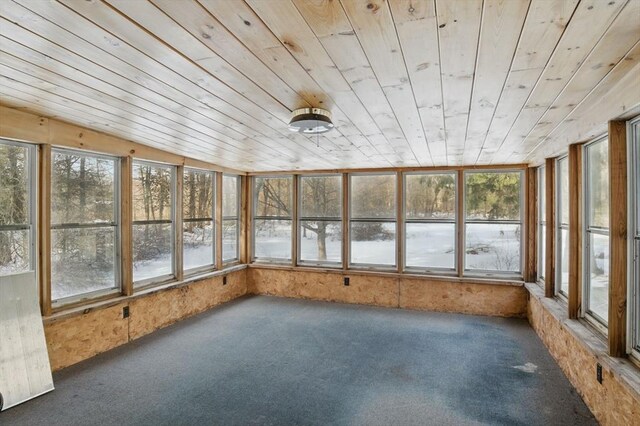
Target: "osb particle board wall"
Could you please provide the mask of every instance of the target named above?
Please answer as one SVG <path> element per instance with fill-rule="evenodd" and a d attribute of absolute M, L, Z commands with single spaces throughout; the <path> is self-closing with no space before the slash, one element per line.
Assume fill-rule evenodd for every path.
<path fill-rule="evenodd" d="M 246 269 L 230 272 L 227 276 L 227 285 L 222 285 L 222 276 L 212 277 L 181 286 L 155 292 L 110 306 L 86 311 L 80 315 L 45 321 L 45 332 L 52 370 L 57 370 L 74 364 L 148 334 L 158 329 L 246 294 Z M 131 315 L 127 318 L 123 318 L 123 309 L 128 306 Z"/>
<path fill-rule="evenodd" d="M 543 290 L 534 285 L 527 284 L 527 288 L 531 294 L 528 306 L 528 317 L 530 323 L 563 371 L 598 420 L 603 425 L 619 426 L 623 425 L 636 426 L 640 425 L 640 380 L 637 374 L 630 373 L 636 368 L 624 360 L 611 358 L 606 355 L 606 344 L 590 337 L 586 327 L 575 320 L 566 320 L 565 309 L 553 309 L 559 303 L 552 299 L 545 299 Z M 599 384 L 596 378 L 596 363 L 601 363 L 603 370 L 603 383 Z M 582 329 L 586 331 L 585 335 L 576 336 Z"/>
<path fill-rule="evenodd" d="M 340 271 L 309 271 L 251 267 L 247 270 L 248 292 L 254 294 L 263 294 L 299 298 L 390 307 L 447 312 L 509 317 L 525 317 L 527 308 L 527 293 L 522 284 L 463 281 L 392 275 L 359 274 L 355 272 L 344 274 Z M 343 278 L 349 276 L 349 286 L 344 286 Z"/>

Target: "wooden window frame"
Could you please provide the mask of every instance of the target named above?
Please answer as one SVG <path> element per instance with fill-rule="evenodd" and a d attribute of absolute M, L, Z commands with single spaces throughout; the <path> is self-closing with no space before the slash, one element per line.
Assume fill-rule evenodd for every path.
<path fill-rule="evenodd" d="M 343 258 L 339 261 L 306 261 L 301 259 L 301 234 L 300 230 L 302 221 L 323 221 L 339 223 L 342 230 L 344 229 L 343 224 L 343 220 L 344 200 L 343 191 L 344 187 L 343 183 L 344 175 L 337 173 L 315 173 L 313 174 L 303 174 L 297 175 L 298 184 L 297 197 L 294 201 L 297 205 L 295 223 L 297 230 L 296 248 L 295 249 L 297 253 L 295 266 L 312 267 L 318 267 L 334 269 L 338 269 L 343 267 Z M 302 197 L 300 197 L 302 181 L 306 178 L 311 178 L 315 177 L 340 177 L 340 216 L 323 218 L 307 216 L 302 216 Z M 344 239 L 342 236 L 341 241 L 341 258 L 344 252 L 342 245 L 344 245 Z"/>
<path fill-rule="evenodd" d="M 485 169 L 463 169 L 463 179 L 459 188 L 461 192 L 462 208 L 459 215 L 462 225 L 462 237 L 459 242 L 462 255 L 462 262 L 459 266 L 463 276 L 468 277 L 479 277 L 513 279 L 524 279 L 526 258 L 525 239 L 529 226 L 534 226 L 528 224 L 527 207 L 526 173 L 526 169 L 518 168 L 501 168 L 499 169 L 491 168 Z M 519 220 L 469 220 L 466 216 L 466 179 L 467 175 L 475 173 L 513 173 L 515 172 L 520 173 Z M 468 223 L 507 224 L 520 225 L 520 246 L 519 271 L 502 271 L 467 269 L 465 252 L 466 254 L 466 228 Z"/>
<path fill-rule="evenodd" d="M 179 230 L 181 235 L 182 267 L 183 278 L 213 271 L 217 269 L 217 236 L 218 230 L 216 218 L 217 184 L 217 173 L 211 170 L 202 169 L 191 167 L 182 167 L 182 181 L 180 186 L 182 186 L 182 194 L 181 203 L 177 205 L 181 212 L 181 223 Z M 213 243 L 211 263 L 187 269 L 184 266 L 184 224 L 188 222 L 199 221 L 204 221 L 211 220 L 213 228 Z M 185 182 L 184 175 L 189 171 L 199 173 L 205 173 L 211 175 L 212 181 L 212 188 L 213 192 L 211 210 L 211 217 L 187 219 L 184 218 L 184 192 Z"/>
<path fill-rule="evenodd" d="M 367 172 L 348 173 L 348 180 L 349 194 L 351 194 L 352 182 L 352 177 L 383 176 L 395 176 L 394 205 L 394 219 L 384 218 L 353 218 L 351 209 L 352 205 L 350 196 L 346 208 L 348 217 L 347 222 L 349 230 L 349 240 L 342 242 L 348 245 L 349 258 L 347 260 L 348 270 L 387 271 L 400 271 L 400 239 L 402 236 L 399 229 L 401 225 L 398 213 L 400 201 L 399 188 L 401 184 L 401 172 L 381 172 L 369 171 Z M 356 263 L 352 262 L 352 248 L 351 227 L 353 222 L 391 223 L 395 223 L 395 253 L 393 265 L 361 263 Z"/>
<path fill-rule="evenodd" d="M 608 147 L 608 139 L 606 135 L 584 144 L 582 148 L 582 177 L 581 175 L 582 193 L 581 200 L 583 204 L 581 209 L 582 217 L 582 227 L 581 232 L 582 236 L 581 247 L 582 262 L 581 303 L 581 308 L 579 314 L 583 317 L 595 328 L 605 335 L 608 333 L 608 318 L 601 318 L 596 314 L 590 310 L 590 298 L 591 286 L 589 257 L 590 239 L 591 234 L 606 236 L 610 241 L 610 229 L 608 226 L 606 231 L 590 226 L 590 214 L 591 206 L 589 197 L 591 190 L 589 179 L 589 173 L 592 166 L 589 161 L 589 151 L 594 145 L 606 142 Z"/>
<path fill-rule="evenodd" d="M 114 227 L 114 249 L 115 255 L 114 263 L 115 287 L 76 294 L 59 299 L 50 299 L 51 307 L 52 311 L 57 311 L 69 306 L 75 306 L 92 301 L 101 300 L 122 294 L 123 284 L 122 255 L 122 222 L 121 218 L 122 210 L 121 203 L 122 205 L 122 158 L 100 153 L 95 153 L 90 151 L 65 148 L 52 147 L 50 154 L 50 162 L 53 166 L 53 156 L 57 153 L 65 155 L 76 155 L 86 157 L 99 158 L 103 158 L 114 161 L 114 221 L 112 225 L 104 225 Z M 50 234 L 49 238 L 52 239 L 52 230 L 59 227 L 52 223 L 50 218 L 49 229 Z M 70 226 L 62 225 L 59 229 L 78 229 L 83 226 Z M 49 197 L 51 197 L 52 185 L 52 174 L 49 185 Z M 49 254 L 49 265 L 52 263 L 51 257 L 52 253 L 50 249 Z M 51 274 L 48 280 L 52 290 Z"/>
<path fill-rule="evenodd" d="M 253 176 L 251 179 L 252 194 L 251 205 L 251 262 L 254 263 L 288 265 L 294 266 L 296 261 L 296 255 L 297 251 L 295 242 L 297 238 L 297 233 L 295 232 L 296 204 L 297 175 L 293 174 L 270 174 L 266 175 Z M 258 220 L 287 220 L 291 221 L 291 238 L 290 257 L 286 259 L 282 258 L 260 257 L 256 257 L 256 239 L 255 234 L 256 230 L 255 223 Z M 288 216 L 271 217 L 273 216 L 261 216 L 256 214 L 257 202 L 259 196 L 255 190 L 256 180 L 259 178 L 286 178 L 291 180 L 291 197 L 290 201 L 291 207 L 291 214 Z"/>
<path fill-rule="evenodd" d="M 224 242 L 223 227 L 225 221 L 236 220 L 236 247 L 235 256 L 231 258 L 224 258 L 224 248 L 221 246 L 221 253 L 220 253 L 222 265 L 223 267 L 239 263 L 241 257 L 240 253 L 241 251 L 240 242 L 242 219 L 242 198 L 243 192 L 241 176 L 236 174 L 230 174 L 224 173 L 222 177 L 220 192 L 221 192 L 221 226 L 218 231 L 219 231 L 222 246 Z M 224 178 L 231 178 L 236 180 L 236 216 L 224 216 Z"/>
<path fill-rule="evenodd" d="M 411 172 L 402 173 L 402 186 L 401 201 L 403 224 L 403 231 L 402 248 L 403 258 L 402 263 L 404 271 L 413 273 L 434 274 L 448 276 L 458 276 L 460 271 L 458 260 L 458 253 L 461 249 L 460 245 L 459 230 L 459 224 L 458 217 L 460 213 L 458 200 L 460 196 L 459 187 L 460 189 L 459 174 L 455 171 L 415 171 Z M 417 175 L 451 175 L 454 179 L 454 219 L 411 219 L 407 218 L 406 209 L 407 204 L 406 195 L 407 177 Z M 424 267 L 411 266 L 407 265 L 406 254 L 407 233 L 406 230 L 408 224 L 454 224 L 454 264 L 453 268 Z"/>
<path fill-rule="evenodd" d="M 183 278 L 182 255 L 182 189 L 183 167 L 169 164 L 139 159 L 135 159 L 132 165 L 141 164 L 156 167 L 168 168 L 171 172 L 171 199 L 172 215 L 169 223 L 172 225 L 172 254 L 171 265 L 172 269 L 171 273 L 159 276 L 156 276 L 137 281 L 132 280 L 133 290 L 134 294 L 152 287 L 163 285 L 173 281 L 181 281 Z M 139 223 L 135 223 L 140 221 L 136 221 L 132 216 L 132 227 Z M 133 249 L 131 254 L 133 266 Z M 179 213 L 177 206 L 180 206 Z"/>

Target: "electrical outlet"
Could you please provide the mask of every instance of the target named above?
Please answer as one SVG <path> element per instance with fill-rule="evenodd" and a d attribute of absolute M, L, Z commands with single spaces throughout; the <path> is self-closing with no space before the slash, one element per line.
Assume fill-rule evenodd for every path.
<path fill-rule="evenodd" d="M 350 284 L 350 278 L 348 277 L 344 277 L 344 286 L 349 286 Z"/>
<path fill-rule="evenodd" d="M 130 315 L 129 306 L 125 306 L 124 308 L 123 306 L 123 318 L 128 318 Z"/>
<path fill-rule="evenodd" d="M 601 364 L 597 363 L 596 370 L 597 380 L 601 385 L 603 381 L 602 368 Z"/>
<path fill-rule="evenodd" d="M 222 283 L 224 285 L 228 284 L 227 283 L 227 277 L 225 276 L 223 276 Z"/>

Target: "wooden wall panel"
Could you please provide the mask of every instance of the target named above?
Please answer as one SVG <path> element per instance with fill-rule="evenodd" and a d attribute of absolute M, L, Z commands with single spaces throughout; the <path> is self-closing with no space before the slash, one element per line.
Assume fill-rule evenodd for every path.
<path fill-rule="evenodd" d="M 506 283 L 501 284 L 469 280 L 463 281 L 423 277 L 400 276 L 396 274 L 346 273 L 339 271 L 311 271 L 298 269 L 249 267 L 248 272 L 248 293 L 338 302 L 423 310 L 511 317 L 523 317 L 526 312 L 526 293 L 522 285 Z M 344 286 L 344 277 L 349 277 L 349 286 Z"/>
<path fill-rule="evenodd" d="M 506 317 L 525 317 L 527 304 L 526 293 L 522 285 L 507 285 L 448 282 L 435 279 L 411 278 L 402 278 L 400 282 L 400 288 L 399 307 L 411 309 Z"/>
<path fill-rule="evenodd" d="M 45 332 L 52 370 L 58 370 L 114 348 L 185 318 L 205 311 L 213 307 L 242 296 L 246 293 L 246 269 L 228 272 L 226 285 L 222 284 L 223 274 L 165 290 L 156 290 L 147 295 L 139 295 L 119 302 L 110 302 L 105 306 L 84 309 L 74 313 L 67 312 L 50 318 L 45 318 Z M 123 318 L 123 308 L 129 306 L 130 318 Z"/>
<path fill-rule="evenodd" d="M 394 277 L 353 275 L 330 272 L 318 272 L 286 269 L 264 268 L 248 268 L 248 287 L 250 293 L 271 295 L 284 297 L 297 298 L 391 307 L 398 307 L 398 279 Z M 344 286 L 344 277 L 349 277 L 349 286 Z"/>
<path fill-rule="evenodd" d="M 626 121 L 610 121 L 609 126 L 609 170 L 610 176 L 609 183 L 610 197 L 609 201 L 610 223 L 610 254 L 609 287 L 609 308 L 608 327 L 609 351 L 610 355 L 619 357 L 626 355 L 627 307 L 627 275 L 628 269 L 627 242 L 627 199 L 627 146 Z"/>
<path fill-rule="evenodd" d="M 103 309 L 90 310 L 86 313 L 76 316 L 59 320 L 45 322 L 45 333 L 51 365 L 53 371 L 69 366 L 128 342 L 128 320 L 123 318 L 123 308 L 129 304 L 125 302 Z"/>
<path fill-rule="evenodd" d="M 217 305 L 246 294 L 245 270 L 227 274 L 227 284 L 223 286 L 223 276 L 218 276 L 199 281 L 188 285 L 157 292 L 145 297 L 134 299 L 130 304 L 130 339 L 133 340 L 188 317 L 204 311 Z"/>
<path fill-rule="evenodd" d="M 565 308 L 555 300 L 544 298 L 541 289 L 534 285 L 526 284 L 530 294 L 528 306 L 528 317 L 530 323 L 579 394 L 600 423 L 605 426 L 634 425 L 640 424 L 640 378 L 637 373 L 637 368 L 628 361 L 606 356 L 607 345 L 580 322 L 567 320 Z M 602 364 L 603 374 L 602 384 L 598 383 L 596 376 L 596 363 Z"/>

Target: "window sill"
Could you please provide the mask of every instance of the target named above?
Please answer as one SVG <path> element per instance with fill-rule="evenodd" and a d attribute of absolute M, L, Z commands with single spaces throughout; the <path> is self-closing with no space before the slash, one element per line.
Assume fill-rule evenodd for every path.
<path fill-rule="evenodd" d="M 535 297 L 541 304 L 559 323 L 561 327 L 574 337 L 577 342 L 597 359 L 597 361 L 608 369 L 616 378 L 620 382 L 632 389 L 635 393 L 640 394 L 640 369 L 632 360 L 625 358 L 618 358 L 608 355 L 608 343 L 605 336 L 582 319 L 573 320 L 568 318 L 567 310 L 567 306 L 563 299 L 556 298 L 546 298 L 544 295 L 544 290 L 532 283 L 526 283 L 525 286 L 529 292 L 531 297 Z"/>
<path fill-rule="evenodd" d="M 46 324 L 98 310 L 110 307 L 121 303 L 130 301 L 167 290 L 186 286 L 196 281 L 199 281 L 214 277 L 227 275 L 227 274 L 246 269 L 247 265 L 243 264 L 239 264 L 220 270 L 212 271 L 187 277 L 181 281 L 173 281 L 155 286 L 142 289 L 129 296 L 117 294 L 112 297 L 105 300 L 95 300 L 79 306 L 71 306 L 67 308 L 63 307 L 58 311 L 49 316 L 43 317 L 43 322 Z"/>

